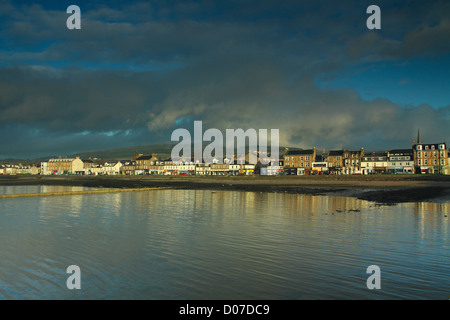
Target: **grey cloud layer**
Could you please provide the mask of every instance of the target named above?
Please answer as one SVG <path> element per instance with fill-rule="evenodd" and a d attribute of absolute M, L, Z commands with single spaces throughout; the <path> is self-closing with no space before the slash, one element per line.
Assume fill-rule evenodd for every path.
<path fill-rule="evenodd" d="M 219 8 L 212 2 L 185 2 L 166 7 L 155 2 L 124 4 L 119 8 L 103 6 L 91 7 L 82 12 L 82 30 L 73 33 L 65 28 L 66 12 L 45 10 L 40 5 L 20 8 L 5 0 L 1 4 L 2 12 L 8 12 L 7 22 L 2 22 L 3 33 L 0 57 L 3 62 L 0 72 L 0 122 L 4 128 L 27 126 L 39 129 L 51 140 L 52 132 L 62 132 L 81 147 L 88 137 L 79 134 L 86 132 L 97 134 L 97 141 L 113 141 L 104 132 L 133 132 L 121 140 L 125 144 L 137 139 L 144 143 L 143 128 L 148 132 L 148 144 L 157 139 L 169 141 L 171 131 L 178 125 L 189 127 L 194 120 L 204 120 L 204 128 L 280 128 L 280 143 L 304 147 L 317 146 L 331 148 L 343 146 L 355 147 L 367 141 L 375 149 L 387 144 L 400 147 L 416 133 L 419 125 L 432 139 L 448 135 L 449 107 L 436 110 L 426 105 L 403 107 L 381 98 L 366 102 L 353 90 L 327 90 L 317 87 L 314 81 L 317 76 L 331 73 L 347 66 L 367 62 L 425 56 L 449 55 L 450 19 L 445 13 L 449 1 L 422 2 L 413 0 L 409 6 L 395 7 L 402 2 L 386 2 L 383 12 L 383 30 L 376 34 L 365 29 L 365 9 L 369 4 L 356 1 L 345 6 L 329 2 L 288 2 L 260 1 L 249 4 L 231 1 Z M 3 140 L 0 147 L 13 153 L 16 146 Z M 7 136 L 10 131 L 20 135 L 20 130 L 3 130 Z"/>

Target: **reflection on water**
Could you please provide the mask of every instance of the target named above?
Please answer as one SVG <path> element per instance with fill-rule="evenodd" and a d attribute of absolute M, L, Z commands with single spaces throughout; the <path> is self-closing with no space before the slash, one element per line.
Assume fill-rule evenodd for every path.
<path fill-rule="evenodd" d="M 93 190 L 100 189 L 98 188 L 79 187 L 75 186 L 59 186 L 37 185 L 31 186 L 0 186 L 0 195 L 15 194 L 38 193 L 66 192 L 76 191 Z"/>
<path fill-rule="evenodd" d="M 407 203 L 394 206 L 377 206 L 369 202 L 348 197 L 315 196 L 277 193 L 177 190 L 47 197 L 1 200 L 0 223 L 0 298 L 9 299 L 305 299 L 446 299 L 450 293 L 448 250 L 449 203 Z M 82 273 L 82 289 L 71 291 L 66 288 L 66 267 L 73 264 L 78 265 Z M 367 267 L 374 264 L 381 268 L 382 290 L 370 290 L 366 288 Z"/>

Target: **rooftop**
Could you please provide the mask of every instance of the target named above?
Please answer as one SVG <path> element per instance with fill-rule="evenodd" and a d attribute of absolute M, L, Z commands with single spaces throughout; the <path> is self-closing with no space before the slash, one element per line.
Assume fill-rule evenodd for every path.
<path fill-rule="evenodd" d="M 314 149 L 311 149 L 307 150 L 287 150 L 285 154 L 286 156 L 293 155 L 312 155 L 314 153 Z"/>

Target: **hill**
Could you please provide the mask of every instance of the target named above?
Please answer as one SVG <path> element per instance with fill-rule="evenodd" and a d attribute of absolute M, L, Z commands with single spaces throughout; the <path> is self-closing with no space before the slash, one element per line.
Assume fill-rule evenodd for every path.
<path fill-rule="evenodd" d="M 0 164 L 19 164 L 27 165 L 32 164 L 39 165 L 40 162 L 45 161 L 51 158 L 64 157 L 70 158 L 79 157 L 82 159 L 102 159 L 106 161 L 111 160 L 125 160 L 132 159 L 134 155 L 139 154 L 149 155 L 150 154 L 157 154 L 163 157 L 170 157 L 173 147 L 177 144 L 173 143 L 167 143 L 163 144 L 159 144 L 142 146 L 136 146 L 94 151 L 84 152 L 67 155 L 50 155 L 46 157 L 42 157 L 33 159 L 6 159 L 0 160 Z M 285 147 L 279 147 L 279 153 L 281 157 L 284 153 Z M 208 144 L 204 142 L 203 147 L 204 147 Z M 223 154 L 226 155 L 226 151 L 224 150 Z M 295 150 L 299 148 L 289 148 Z M 269 147 L 268 151 L 270 151 Z M 193 154 L 193 147 L 192 152 Z"/>

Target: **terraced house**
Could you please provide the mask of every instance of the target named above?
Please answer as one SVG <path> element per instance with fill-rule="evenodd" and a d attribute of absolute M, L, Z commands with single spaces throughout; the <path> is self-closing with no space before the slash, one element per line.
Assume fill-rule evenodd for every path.
<path fill-rule="evenodd" d="M 136 166 L 136 161 L 134 160 L 122 160 L 121 162 L 123 165 L 121 169 L 122 174 L 125 175 L 133 175 L 135 174 Z"/>
<path fill-rule="evenodd" d="M 334 175 L 343 173 L 344 161 L 343 163 L 344 154 L 344 150 L 330 150 L 326 159 L 326 160 L 328 164 L 328 173 Z"/>
<path fill-rule="evenodd" d="M 344 149 L 343 155 L 344 157 L 343 161 L 344 161 L 343 173 L 346 174 L 361 174 L 361 160 L 364 155 L 364 150 L 362 147 L 360 150 L 356 151 L 352 151 Z"/>
<path fill-rule="evenodd" d="M 285 174 L 292 175 L 305 175 L 311 174 L 312 169 L 312 165 L 316 158 L 316 149 L 314 146 L 313 149 L 305 150 L 290 150 L 286 147 L 284 158 L 284 166 Z"/>
<path fill-rule="evenodd" d="M 79 157 L 73 158 L 61 158 L 57 158 L 49 159 L 47 165 L 47 171 L 51 174 L 71 174 L 84 173 L 84 168 L 83 161 Z"/>
<path fill-rule="evenodd" d="M 414 158 L 412 149 L 394 149 L 389 151 L 388 158 L 388 168 L 391 173 L 398 174 L 410 174 L 414 173 Z"/>
<path fill-rule="evenodd" d="M 437 173 L 442 173 L 442 168 L 447 165 L 448 157 L 448 153 L 447 146 L 445 142 L 440 143 L 424 144 L 420 143 L 420 139 L 418 143 L 413 144 L 414 161 L 415 171 L 417 173 L 428 173 L 432 174 Z"/>
<path fill-rule="evenodd" d="M 386 151 L 382 151 L 378 152 L 368 152 L 362 157 L 361 164 L 361 169 L 363 174 L 377 174 L 384 173 L 388 172 L 388 159 L 389 153 Z"/>
<path fill-rule="evenodd" d="M 145 155 L 139 154 L 134 157 L 136 162 L 136 166 L 135 168 L 136 174 L 148 173 L 150 164 L 151 163 L 152 155 Z"/>

